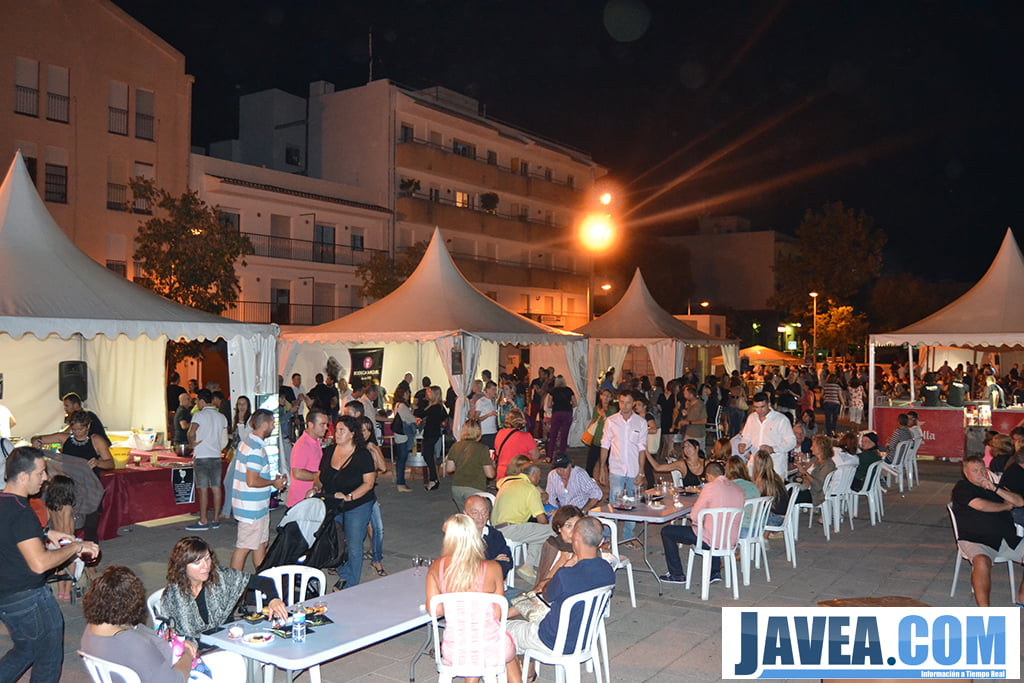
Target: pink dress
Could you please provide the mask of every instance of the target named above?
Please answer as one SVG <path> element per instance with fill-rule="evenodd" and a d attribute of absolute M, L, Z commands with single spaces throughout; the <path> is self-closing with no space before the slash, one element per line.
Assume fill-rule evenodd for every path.
<path fill-rule="evenodd" d="M 489 660 L 489 655 L 495 651 L 492 645 L 501 635 L 500 623 L 494 612 L 494 607 L 490 604 L 483 606 L 460 601 L 453 601 L 445 604 L 446 624 L 441 646 L 442 662 L 446 665 L 450 665 L 454 662 L 461 666 L 466 665 L 494 666 L 498 664 Z M 505 631 L 505 662 L 511 661 L 516 653 L 515 645 L 510 635 Z M 447 558 L 441 558 L 438 575 L 441 593 L 446 593 L 444 563 Z M 483 592 L 486 569 L 486 565 L 482 563 L 477 586 L 477 592 Z"/>

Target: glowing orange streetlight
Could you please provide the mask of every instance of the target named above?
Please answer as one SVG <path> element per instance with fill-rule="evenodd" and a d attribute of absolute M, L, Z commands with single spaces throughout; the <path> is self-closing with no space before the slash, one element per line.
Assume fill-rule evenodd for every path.
<path fill-rule="evenodd" d="M 612 194 L 609 192 L 603 192 L 599 197 L 600 203 L 607 206 L 611 204 L 612 200 Z"/>
<path fill-rule="evenodd" d="M 582 244 L 586 249 L 596 252 L 604 251 L 610 247 L 614 239 L 614 228 L 612 217 L 607 214 L 591 213 L 584 218 L 580 227 L 579 237 Z"/>
<path fill-rule="evenodd" d="M 609 283 L 605 283 L 601 285 L 600 284 L 600 289 L 606 292 L 610 291 L 612 289 L 612 285 Z"/>

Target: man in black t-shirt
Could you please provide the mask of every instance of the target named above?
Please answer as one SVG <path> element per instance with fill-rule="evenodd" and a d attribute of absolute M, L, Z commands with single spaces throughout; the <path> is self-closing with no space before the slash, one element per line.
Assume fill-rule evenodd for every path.
<path fill-rule="evenodd" d="M 32 681 L 59 682 L 63 661 L 63 616 L 45 581 L 47 572 L 84 553 L 99 554 L 96 543 L 79 541 L 71 535 L 51 530 L 45 533 L 27 500 L 29 496 L 38 494 L 47 477 L 43 450 L 23 447 L 12 450 L 6 464 L 7 483 L 0 497 L 0 574 L 0 619 L 7 628 L 14 645 L 0 660 L 0 681 L 16 681 L 27 669 L 32 668 Z M 54 544 L 54 548 L 48 550 L 43 541 Z"/>
<path fill-rule="evenodd" d="M 999 483 L 999 488 L 1004 488 L 1023 497 L 1024 497 L 1024 447 L 1017 450 L 1015 455 L 1007 464 Z M 1015 523 L 1024 525 L 1024 507 L 1016 507 L 1010 512 Z M 1012 431 L 1016 432 L 1018 428 L 1016 428 Z"/>
<path fill-rule="evenodd" d="M 978 607 L 989 607 L 992 562 L 998 556 L 1018 564 L 1024 561 L 1024 540 L 1018 538 L 1010 510 L 1024 505 L 1024 498 L 1006 488 L 997 488 L 992 481 L 981 456 L 968 456 L 962 463 L 963 477 L 954 487 L 951 495 L 953 511 L 957 524 L 959 548 L 972 564 L 972 585 Z M 1024 579 L 1015 598 L 1018 606 L 1024 606 Z"/>

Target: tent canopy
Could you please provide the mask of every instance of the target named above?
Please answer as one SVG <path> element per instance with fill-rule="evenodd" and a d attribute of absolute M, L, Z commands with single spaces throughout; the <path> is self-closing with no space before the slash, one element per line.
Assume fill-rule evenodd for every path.
<path fill-rule="evenodd" d="M 1024 289 L 1024 258 L 1010 229 L 1007 229 L 1000 248 L 993 262 L 981 280 L 965 294 L 935 313 L 914 324 L 893 332 L 871 335 L 870 340 L 871 345 L 915 345 L 972 347 L 982 349 L 1003 349 L 1024 346 L 1024 309 L 1017 298 Z"/>
<path fill-rule="evenodd" d="M 164 353 L 168 339 L 227 339 L 231 389 L 236 394 L 276 391 L 275 326 L 240 323 L 174 303 L 121 277 L 89 258 L 68 239 L 42 204 L 19 151 L 0 186 L 0 350 L 6 387 L 5 403 L 16 415 L 20 435 L 58 427 L 63 414 L 58 401 L 57 363 L 62 360 L 85 360 L 88 364 L 89 405 L 113 429 L 144 426 L 163 431 L 166 419 L 164 392 Z"/>
<path fill-rule="evenodd" d="M 769 347 L 759 345 L 756 345 L 739 350 L 739 356 L 747 358 L 752 365 L 768 365 L 801 364 L 802 360 L 793 356 Z M 717 365 L 723 364 L 723 358 L 720 356 L 714 359 L 714 364 Z"/>

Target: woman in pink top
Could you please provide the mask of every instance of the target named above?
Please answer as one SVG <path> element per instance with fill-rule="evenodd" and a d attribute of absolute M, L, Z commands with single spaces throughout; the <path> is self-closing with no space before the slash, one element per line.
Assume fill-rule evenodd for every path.
<path fill-rule="evenodd" d="M 504 596 L 504 582 L 502 569 L 497 562 L 485 560 L 485 547 L 480 532 L 471 518 L 464 514 L 456 514 L 446 521 L 444 527 L 443 555 L 429 569 L 426 581 L 426 605 L 437 594 L 472 592 Z M 446 625 L 441 645 L 442 661 L 446 664 L 479 662 L 483 667 L 497 664 L 487 660 L 487 654 L 494 651 L 493 644 L 499 639 L 504 640 L 504 656 L 507 678 L 510 683 L 522 683 L 522 678 L 515 645 L 510 635 L 500 631 L 499 614 L 495 606 L 456 602 L 438 607 L 438 615 L 446 615 Z"/>
<path fill-rule="evenodd" d="M 525 430 L 526 420 L 523 412 L 517 409 L 509 410 L 505 423 L 506 427 L 498 431 L 495 438 L 495 446 L 497 473 L 496 479 L 505 478 L 508 465 L 516 455 L 525 455 L 535 462 L 539 459 L 539 453 L 536 441 L 532 435 Z"/>

